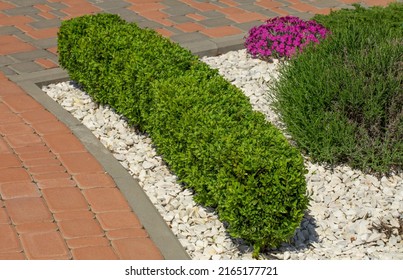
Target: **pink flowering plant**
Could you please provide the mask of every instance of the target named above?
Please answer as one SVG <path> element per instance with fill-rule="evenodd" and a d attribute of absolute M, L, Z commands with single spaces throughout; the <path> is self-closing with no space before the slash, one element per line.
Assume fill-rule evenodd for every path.
<path fill-rule="evenodd" d="M 266 59 L 270 57 L 279 58 L 284 57 L 289 58 L 301 51 L 310 43 L 318 43 L 331 32 L 314 20 L 305 21 L 295 16 L 287 16 L 285 17 L 278 17 L 267 20 L 266 23 L 259 26 L 256 26 L 249 30 L 248 36 L 246 37 L 245 46 L 249 54 L 256 58 Z"/>

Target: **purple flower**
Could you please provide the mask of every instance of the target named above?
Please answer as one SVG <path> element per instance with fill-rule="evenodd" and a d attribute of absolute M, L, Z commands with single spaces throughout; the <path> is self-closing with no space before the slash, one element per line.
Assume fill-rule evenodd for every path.
<path fill-rule="evenodd" d="M 254 57 L 266 58 L 271 56 L 276 58 L 283 57 L 289 58 L 302 51 L 309 43 L 318 44 L 321 39 L 325 39 L 330 32 L 326 28 L 312 20 L 306 21 L 293 16 L 287 16 L 285 17 L 278 17 L 270 19 L 264 24 L 251 28 L 245 41 L 245 46 L 248 52 Z"/>

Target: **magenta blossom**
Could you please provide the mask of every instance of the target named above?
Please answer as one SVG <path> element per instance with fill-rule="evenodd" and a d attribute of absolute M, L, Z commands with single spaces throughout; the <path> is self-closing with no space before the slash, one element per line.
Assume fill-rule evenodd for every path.
<path fill-rule="evenodd" d="M 245 42 L 245 46 L 248 53 L 255 57 L 265 59 L 269 57 L 273 57 L 277 58 L 284 57 L 289 58 L 300 52 L 310 43 L 317 44 L 331 32 L 325 28 L 325 27 L 312 20 L 306 21 L 294 16 L 288 16 L 284 17 L 278 17 L 270 19 L 263 25 L 253 27 L 249 32 Z"/>

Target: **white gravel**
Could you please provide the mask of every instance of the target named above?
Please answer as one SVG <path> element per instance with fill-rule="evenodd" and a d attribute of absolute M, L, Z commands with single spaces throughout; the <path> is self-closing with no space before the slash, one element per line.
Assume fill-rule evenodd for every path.
<path fill-rule="evenodd" d="M 261 258 L 301 259 L 403 259 L 403 174 L 396 174 L 388 178 L 384 177 L 380 179 L 345 166 L 340 166 L 332 170 L 320 165 L 311 163 L 306 159 L 306 166 L 309 171 L 306 177 L 308 191 L 311 196 L 311 203 L 307 214 L 292 240 L 279 248 L 261 255 Z M 93 102 L 90 97 L 71 82 L 43 86 L 43 90 L 90 129 L 132 175 L 137 178 L 146 193 L 186 250 L 192 259 L 252 259 L 252 248 L 246 245 L 240 240 L 232 240 L 212 209 L 207 209 L 194 202 L 190 191 L 181 188 L 155 151 L 150 138 L 133 130 L 122 117 L 106 106 L 102 106 Z M 270 101 L 267 97 L 268 84 L 276 77 L 278 62 L 269 63 L 248 57 L 244 49 L 215 57 L 205 57 L 201 59 L 214 68 L 218 68 L 221 74 L 238 87 L 249 97 L 254 109 L 262 112 L 269 120 L 283 131 L 283 127 L 278 117 L 270 108 Z"/>

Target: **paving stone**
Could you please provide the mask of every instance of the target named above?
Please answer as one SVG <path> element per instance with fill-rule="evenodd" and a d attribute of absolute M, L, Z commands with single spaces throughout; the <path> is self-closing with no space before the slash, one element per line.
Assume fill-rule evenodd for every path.
<path fill-rule="evenodd" d="M 58 222 L 59 227 L 62 234 L 64 238 L 69 239 L 79 238 L 86 237 L 100 237 L 104 236 L 104 232 L 98 223 L 93 219 L 81 219 L 77 220 L 65 220 Z"/>
<path fill-rule="evenodd" d="M 97 219 L 98 219 L 100 223 L 102 228 L 107 231 L 112 230 L 122 229 L 129 228 L 141 228 L 142 226 L 136 215 L 132 212 L 127 211 L 123 212 L 109 212 L 101 213 L 97 214 Z"/>
<path fill-rule="evenodd" d="M 23 123 L 13 123 L 9 124 L 4 124 L 0 125 L 0 133 L 4 135 L 11 135 L 26 134 L 33 133 L 33 132 L 32 128 L 28 125 Z"/>
<path fill-rule="evenodd" d="M 1 26 L 0 29 L 0 35 L 9 35 L 13 34 L 21 32 L 20 31 L 20 30 L 14 26 Z"/>
<path fill-rule="evenodd" d="M 0 208 L 0 225 L 9 224 L 11 223 L 10 219 L 7 212 L 6 212 L 5 208 Z M 2 195 L 1 193 L 0 191 L 0 195 Z"/>
<path fill-rule="evenodd" d="M 159 260 L 163 259 L 163 257 L 157 248 L 149 238 L 128 238 L 126 239 L 112 240 L 112 244 L 116 251 L 120 259 L 127 260 Z"/>
<path fill-rule="evenodd" d="M 56 231 L 52 232 L 38 232 L 21 234 L 21 241 L 28 259 L 39 260 L 64 259 L 64 260 L 72 258 L 71 257 L 70 253 L 64 241 L 59 232 Z"/>
<path fill-rule="evenodd" d="M 122 1 L 109 1 L 101 2 L 97 1 L 99 2 L 94 2 L 93 4 L 98 7 L 102 9 L 103 10 L 108 10 L 120 8 L 125 8 L 131 5 L 132 4 Z"/>
<path fill-rule="evenodd" d="M 81 142 L 71 133 L 65 133 L 63 134 L 52 134 L 44 135 L 43 137 L 44 141 L 47 145 L 52 151 L 53 153 L 58 154 L 64 153 L 81 152 L 85 151 L 85 148 Z"/>
<path fill-rule="evenodd" d="M 85 247 L 73 249 L 72 252 L 73 258 L 77 260 L 115 260 L 119 259 L 115 252 L 114 251 L 110 246 L 92 246 L 90 247 Z"/>
<path fill-rule="evenodd" d="M 78 248 L 88 247 L 99 246 L 109 246 L 110 242 L 107 238 L 103 237 L 81 237 L 83 238 L 78 238 L 70 239 L 66 240 L 68 247 L 73 249 Z"/>
<path fill-rule="evenodd" d="M 3 67 L 5 66 L 1 67 L 0 68 L 0 72 L 3 73 L 8 76 L 14 76 L 19 74 L 8 66 Z"/>
<path fill-rule="evenodd" d="M 198 32 L 193 32 L 191 33 L 174 35 L 171 37 L 171 41 L 172 40 L 179 43 L 185 43 L 192 42 L 205 41 L 209 37 L 205 35 Z"/>
<path fill-rule="evenodd" d="M 33 123 L 32 126 L 38 134 L 42 136 L 44 135 L 57 134 L 61 134 L 68 133 L 70 130 L 61 122 L 57 120 L 45 120 L 44 122 L 36 123 L 38 122 Z"/>
<path fill-rule="evenodd" d="M 228 26 L 234 24 L 234 21 L 228 19 L 223 17 L 219 17 L 221 18 L 208 19 L 200 21 L 198 22 L 201 24 L 207 27 L 215 27 Z"/>
<path fill-rule="evenodd" d="M 0 37 L 0 41 L 2 41 L 2 43 L 0 46 L 0 55 L 4 55 L 16 53 L 20 52 L 29 51 L 35 50 L 35 47 L 30 44 L 23 41 L 15 36 L 11 35 L 3 35 L 1 36 Z"/>
<path fill-rule="evenodd" d="M 66 172 L 65 168 L 61 165 L 48 165 L 44 166 L 37 166 L 29 168 L 28 169 L 29 172 L 34 175 L 47 174 L 62 173 L 66 173 Z M 45 178 L 43 177 L 36 177 L 43 180 Z M 63 178 L 66 176 L 62 176 Z M 69 177 L 68 175 L 67 177 Z M 35 180 L 35 177 L 34 178 Z"/>
<path fill-rule="evenodd" d="M 2 98 L 4 103 L 6 103 L 14 112 L 19 113 L 25 112 L 31 110 L 41 107 L 40 104 L 35 101 L 32 97 L 25 95 L 12 95 L 8 96 L 5 96 Z M 19 88 L 14 89 L 18 91 Z"/>
<path fill-rule="evenodd" d="M 44 70 L 44 68 L 33 62 L 24 62 L 20 63 L 16 63 L 10 66 L 13 70 L 20 74 L 30 73 L 39 71 Z"/>
<path fill-rule="evenodd" d="M 0 170 L 8 168 L 15 168 L 22 167 L 21 161 L 13 154 L 4 154 L 6 155 L 2 155 L 0 161 Z"/>
<path fill-rule="evenodd" d="M 88 210 L 81 210 L 77 211 L 66 211 L 52 214 L 57 222 L 61 221 L 70 220 L 92 219 L 96 218 L 95 217 L 95 214 L 92 212 Z"/>
<path fill-rule="evenodd" d="M 0 154 L 8 154 L 12 153 L 12 151 L 8 145 L 2 138 L 1 134 L 0 136 Z M 1 116 L 0 114 L 0 118 L 1 120 Z"/>
<path fill-rule="evenodd" d="M 27 233 L 39 233 L 50 232 L 54 232 L 58 230 L 56 223 L 52 222 L 38 222 L 36 223 L 30 223 L 18 225 L 15 227 L 17 232 L 20 234 Z"/>
<path fill-rule="evenodd" d="M 46 2 L 46 5 L 54 9 L 55 10 L 60 10 L 67 7 L 67 5 L 62 2 L 55 2 L 43 1 Z"/>
<path fill-rule="evenodd" d="M 130 207 L 124 197 L 117 188 L 97 188 L 95 189 L 91 189 L 83 190 L 84 195 L 86 198 L 93 212 L 98 213 L 108 212 L 115 211 L 131 211 Z"/>
<path fill-rule="evenodd" d="M 147 20 L 147 19 L 141 16 L 130 10 L 121 8 L 116 8 L 118 9 L 111 9 L 107 11 L 110 13 L 117 14 L 123 19 L 129 22 L 141 22 Z"/>
<path fill-rule="evenodd" d="M 73 176 L 74 179 L 77 183 L 78 187 L 82 189 L 99 188 L 111 188 L 116 187 L 116 185 L 112 178 L 107 174 L 101 174 L 97 173 L 93 174 L 89 173 L 85 173 L 83 174 L 78 174 Z"/>
<path fill-rule="evenodd" d="M 11 225 L 0 224 L 0 253 L 14 253 L 21 252 L 22 250 L 17 234 L 14 229 Z"/>
<path fill-rule="evenodd" d="M 125 229 L 111 230 L 106 232 L 106 236 L 111 240 L 123 239 L 132 238 L 144 238 L 149 237 L 148 234 L 144 228 L 127 228 L 129 229 Z"/>
<path fill-rule="evenodd" d="M 33 40 L 31 43 L 36 46 L 43 49 L 46 49 L 57 46 L 57 39 L 56 37 L 54 38 L 49 38 L 45 39 Z"/>
<path fill-rule="evenodd" d="M 19 154 L 20 159 L 22 160 L 25 167 L 48 165 L 54 164 L 59 165 L 60 163 L 61 162 L 57 160 L 55 155 L 49 151 L 45 152 L 37 152 L 29 153 Z M 34 144 L 29 146 L 30 147 L 36 146 Z"/>
<path fill-rule="evenodd" d="M 194 8 L 185 5 L 181 5 L 181 6 L 170 7 L 163 9 L 162 10 L 169 15 L 172 16 L 176 17 L 177 16 L 184 16 L 187 14 L 192 13 L 196 13 L 198 10 Z"/>
<path fill-rule="evenodd" d="M 0 185 L 0 193 L 3 200 L 4 200 L 27 197 L 40 197 L 40 193 L 38 188 L 37 185 L 31 182 L 25 181 L 27 182 L 15 182 L 5 183 Z"/>
<path fill-rule="evenodd" d="M 75 181 L 70 179 L 71 178 L 61 178 L 55 179 L 57 178 L 53 178 L 51 179 L 41 180 L 36 182 L 38 186 L 41 190 L 49 188 L 59 188 L 72 187 L 76 187 L 76 185 Z"/>
<path fill-rule="evenodd" d="M 136 22 L 139 27 L 142 28 L 149 28 L 154 29 L 161 28 L 165 25 L 163 25 L 157 22 L 146 20 L 144 21 Z"/>
<path fill-rule="evenodd" d="M 13 224 L 17 225 L 26 223 L 43 222 L 52 222 L 53 218 L 48 208 L 42 199 L 38 197 L 30 197 L 26 198 L 19 198 L 7 200 L 5 201 L 5 205 Z"/>
<path fill-rule="evenodd" d="M 42 192 L 44 198 L 49 208 L 52 213 L 57 213 L 69 211 L 84 211 L 89 209 L 89 206 L 86 200 L 78 188 L 66 187 L 68 188 L 51 188 L 43 189 Z"/>
<path fill-rule="evenodd" d="M 219 18 L 223 17 L 223 14 L 217 11 L 213 10 L 209 11 L 198 11 L 197 14 L 199 14 L 207 18 L 212 19 Z"/>
<path fill-rule="evenodd" d="M 9 144 L 12 148 L 24 147 L 29 146 L 33 144 L 37 144 L 41 143 L 41 139 L 38 135 L 32 134 L 23 134 L 19 135 L 10 135 L 6 137 L 6 139 Z"/>
<path fill-rule="evenodd" d="M 0 172 L 0 182 L 4 183 L 13 182 L 24 182 L 31 181 L 31 177 L 30 176 L 24 168 L 9 168 L 5 169 L 1 169 L 3 170 Z"/>
<path fill-rule="evenodd" d="M 31 15 L 36 14 L 40 12 L 39 10 L 32 6 L 26 6 L 24 7 L 20 7 L 9 9 L 3 10 L 3 12 L 9 15 Z"/>
<path fill-rule="evenodd" d="M 51 10 L 53 11 L 49 11 L 49 13 L 61 19 L 65 19 L 63 18 L 67 17 L 67 14 L 59 10 Z M 62 4 L 60 3 L 52 3 L 55 4 Z"/>
<path fill-rule="evenodd" d="M 7 66 L 11 64 L 15 63 L 15 60 L 14 60 L 8 56 L 0 56 L 0 67 Z"/>
<path fill-rule="evenodd" d="M 38 144 L 34 144 L 24 147 L 22 147 L 14 148 L 14 152 L 19 156 L 25 157 L 24 156 L 25 154 L 40 153 L 48 152 L 50 151 L 48 147 L 43 143 L 36 143 Z M 28 166 L 24 164 L 24 166 L 28 167 L 30 166 Z"/>
<path fill-rule="evenodd" d="M 43 20 L 30 23 L 28 24 L 31 26 L 38 29 L 48 28 L 55 27 L 60 27 L 61 23 L 61 20 L 58 18 L 55 19 Z"/>
<path fill-rule="evenodd" d="M 10 253 L 0 253 L 0 260 L 26 260 L 25 254 L 21 252 L 14 252 Z"/>
<path fill-rule="evenodd" d="M 8 2 L 13 3 L 15 6 L 20 7 L 25 7 L 32 6 L 36 4 L 46 3 L 49 1 L 45 0 L 22 0 L 24 1 L 18 0 L 8 0 Z"/>
<path fill-rule="evenodd" d="M 25 121 L 26 122 L 31 125 L 38 123 L 55 121 L 57 120 L 55 116 L 47 110 L 43 108 L 40 107 L 20 114 L 21 116 Z"/>
<path fill-rule="evenodd" d="M 66 153 L 60 154 L 60 159 L 64 166 L 65 166 L 69 173 L 73 175 L 85 173 L 104 173 L 104 169 L 94 157 L 90 153 L 86 152 L 76 152 L 72 153 Z"/>
<path fill-rule="evenodd" d="M 194 21 L 190 18 L 184 15 L 180 15 L 180 16 L 169 17 L 171 18 L 169 19 L 175 23 L 186 23 Z"/>

